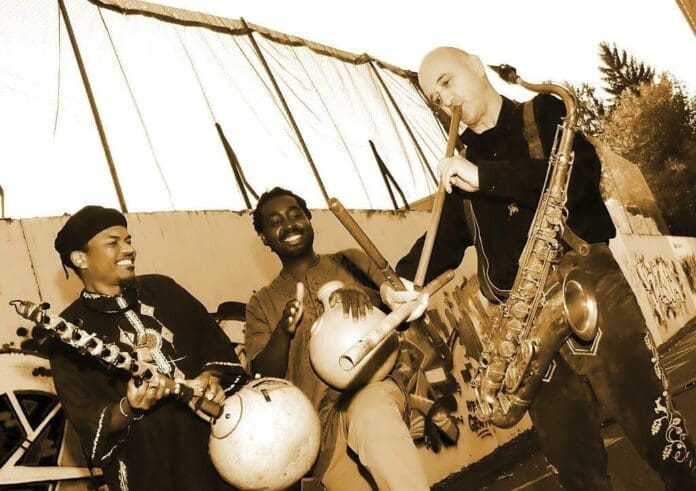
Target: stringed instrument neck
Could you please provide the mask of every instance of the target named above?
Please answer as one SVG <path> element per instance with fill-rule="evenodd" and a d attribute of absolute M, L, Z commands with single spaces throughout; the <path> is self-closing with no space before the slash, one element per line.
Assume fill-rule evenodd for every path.
<path fill-rule="evenodd" d="M 42 330 L 62 342 L 78 350 L 81 354 L 90 356 L 99 360 L 107 366 L 117 368 L 128 372 L 138 386 L 144 380 L 151 378 L 157 371 L 156 367 L 137 358 L 134 354 L 123 350 L 115 343 L 107 343 L 96 334 L 88 331 L 58 316 L 53 315 L 48 312 L 50 305 L 46 303 L 37 304 L 29 301 L 21 300 L 14 300 L 9 303 L 14 307 L 17 314 L 33 323 Z M 164 376 L 165 386 L 175 398 L 187 403 L 194 398 L 194 389 L 183 382 Z M 196 400 L 195 408 L 214 418 L 220 417 L 222 411 L 222 406 L 199 396 Z M 36 335 L 35 330 L 31 335 Z"/>

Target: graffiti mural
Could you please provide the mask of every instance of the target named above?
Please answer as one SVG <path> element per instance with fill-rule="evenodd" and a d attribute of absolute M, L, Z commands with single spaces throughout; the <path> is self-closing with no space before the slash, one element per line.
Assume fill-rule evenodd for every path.
<path fill-rule="evenodd" d="M 443 322 L 451 334 L 450 339 L 453 346 L 454 359 L 453 374 L 461 377 L 460 416 L 470 431 L 472 438 L 480 440 L 495 437 L 500 430 L 478 419 L 475 415 L 475 400 L 473 390 L 470 385 L 472 379 L 475 375 L 478 367 L 478 361 L 482 352 L 481 333 L 489 329 L 496 312 L 497 308 L 480 295 L 478 278 L 474 275 L 468 278 L 462 278 L 458 285 L 444 291 L 441 297 L 440 309 L 443 313 Z M 528 422 L 519 426 L 518 431 L 528 427 Z"/>
<path fill-rule="evenodd" d="M 692 293 L 696 293 L 696 255 L 692 253 L 690 254 L 679 258 L 680 264 L 689 284 Z"/>
<path fill-rule="evenodd" d="M 634 255 L 636 263 L 635 270 L 649 301 L 652 311 L 659 325 L 666 328 L 668 320 L 677 318 L 687 312 L 686 301 L 687 297 L 685 289 L 680 277 L 676 261 L 657 256 L 652 258 L 642 255 Z"/>

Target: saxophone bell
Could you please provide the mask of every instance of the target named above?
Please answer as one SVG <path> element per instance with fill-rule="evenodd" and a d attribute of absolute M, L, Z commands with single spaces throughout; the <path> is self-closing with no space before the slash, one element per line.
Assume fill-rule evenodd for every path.
<path fill-rule="evenodd" d="M 589 274 L 579 269 L 573 269 L 565 275 L 563 282 L 563 309 L 565 317 L 574 334 L 584 341 L 591 341 L 595 336 L 597 331 L 598 309 L 595 289 L 593 280 Z"/>

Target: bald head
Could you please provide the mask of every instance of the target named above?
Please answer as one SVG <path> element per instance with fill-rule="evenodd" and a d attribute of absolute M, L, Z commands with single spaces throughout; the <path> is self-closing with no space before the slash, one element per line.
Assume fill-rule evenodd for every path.
<path fill-rule="evenodd" d="M 420 80 L 420 73 L 423 69 L 433 63 L 445 62 L 453 64 L 457 64 L 468 67 L 472 60 L 478 58 L 458 48 L 444 46 L 436 48 L 425 55 L 421 62 L 419 72 L 419 82 Z"/>
<path fill-rule="evenodd" d="M 482 118 L 489 120 L 493 117 L 497 118 L 497 112 L 494 116 L 489 113 L 495 109 L 494 99 L 499 101 L 500 97 L 488 80 L 482 63 L 479 58 L 460 49 L 452 47 L 439 47 L 428 53 L 422 60 L 418 75 L 419 83 L 425 94 L 432 104 L 439 107 L 449 115 L 453 107 L 460 105 L 462 110 L 462 122 L 475 129 Z"/>

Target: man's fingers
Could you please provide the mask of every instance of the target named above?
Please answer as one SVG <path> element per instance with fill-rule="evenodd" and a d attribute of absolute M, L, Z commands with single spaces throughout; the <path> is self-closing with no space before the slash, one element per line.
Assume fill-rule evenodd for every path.
<path fill-rule="evenodd" d="M 417 304 L 412 312 L 407 319 L 408 323 L 422 316 L 427 308 L 429 301 L 429 296 L 427 293 L 423 293 L 418 300 L 416 300 Z"/>
<path fill-rule="evenodd" d="M 162 398 L 165 394 L 166 389 L 166 385 L 164 380 L 159 374 L 155 374 L 148 382 L 145 397 L 144 399 L 151 404 Z"/>
<path fill-rule="evenodd" d="M 452 183 L 459 188 L 465 191 L 469 192 L 473 192 L 477 190 L 476 188 L 469 183 L 458 176 L 453 176 L 451 180 Z"/>
<path fill-rule="evenodd" d="M 127 388 L 127 392 L 126 396 L 128 401 L 131 406 L 135 408 L 140 406 L 143 398 L 147 389 L 147 384 L 146 382 L 137 387 L 136 387 L 134 379 L 131 379 L 128 383 Z"/>
<path fill-rule="evenodd" d="M 302 317 L 303 315 L 303 310 L 304 308 L 303 303 L 300 303 L 295 314 L 294 319 L 295 320 L 299 321 Z"/>
<path fill-rule="evenodd" d="M 367 303 L 365 298 L 360 298 L 358 304 L 358 313 L 360 318 L 362 318 L 366 317 L 367 311 Z"/>
<path fill-rule="evenodd" d="M 220 388 L 220 389 L 215 395 L 213 401 L 217 403 L 218 404 L 222 404 L 224 401 L 226 397 L 224 392 L 225 391 Z"/>
<path fill-rule="evenodd" d="M 451 157 L 445 157 L 439 160 L 437 171 L 438 170 L 438 175 L 442 175 L 443 172 L 450 166 L 454 163 L 456 162 L 459 157 L 455 156 Z"/>
<path fill-rule="evenodd" d="M 396 291 L 392 290 L 392 293 L 390 293 L 391 300 L 396 303 L 404 303 L 415 300 L 418 297 L 419 293 L 415 291 L 404 290 L 402 291 Z"/>
<path fill-rule="evenodd" d="M 166 395 L 167 388 L 164 380 L 160 379 L 158 383 L 157 390 L 155 394 L 155 398 L 153 402 L 161 399 Z"/>
<path fill-rule="evenodd" d="M 362 295 L 363 299 L 363 304 L 365 308 L 365 315 L 373 310 L 373 306 L 372 301 L 369 295 L 365 294 Z"/>
<path fill-rule="evenodd" d="M 349 317 L 358 318 L 357 295 L 352 290 L 346 294 L 347 300 L 347 307 L 344 311 Z"/>
<path fill-rule="evenodd" d="M 334 306 L 339 300 L 342 305 L 342 309 L 344 316 L 349 316 L 351 306 L 350 305 L 350 292 L 345 290 L 341 290 L 340 293 L 335 291 Z"/>
<path fill-rule="evenodd" d="M 289 302 L 285 309 L 284 313 L 284 317 L 288 318 L 288 322 L 291 322 L 290 318 L 291 319 L 297 318 L 297 315 L 296 315 L 299 310 L 300 307 L 295 300 L 291 302 Z"/>
<path fill-rule="evenodd" d="M 422 305 L 420 303 L 412 312 L 406 320 L 407 322 L 411 322 L 417 319 L 422 316 L 424 312 L 427 307 L 427 304 Z"/>
<path fill-rule="evenodd" d="M 305 292 L 305 288 L 303 283 L 299 282 L 296 285 L 296 293 L 295 297 L 298 303 L 302 303 L 304 299 Z"/>

